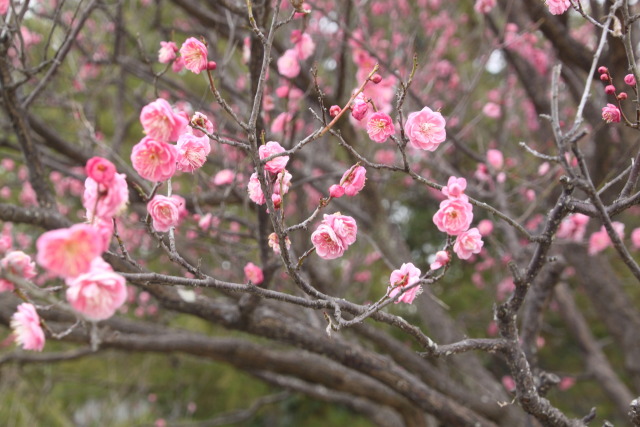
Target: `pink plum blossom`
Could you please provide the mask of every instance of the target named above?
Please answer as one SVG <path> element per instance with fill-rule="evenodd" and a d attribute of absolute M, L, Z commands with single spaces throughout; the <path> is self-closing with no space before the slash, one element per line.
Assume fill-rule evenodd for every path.
<path fill-rule="evenodd" d="M 129 192 L 125 174 L 115 174 L 108 184 L 100 184 L 90 177 L 85 180 L 85 188 L 82 199 L 83 206 L 86 210 L 86 216 L 89 221 L 93 221 L 94 217 L 98 217 L 108 219 L 119 214 L 125 209 L 129 199 Z"/>
<path fill-rule="evenodd" d="M 547 5 L 550 13 L 554 15 L 558 15 L 562 14 L 570 8 L 571 4 L 570 0 L 546 0 Z"/>
<path fill-rule="evenodd" d="M 462 198 L 466 198 L 464 192 L 467 186 L 467 182 L 465 178 L 459 178 L 452 176 L 449 177 L 447 185 L 441 189 L 442 193 L 450 199 Z"/>
<path fill-rule="evenodd" d="M 200 41 L 193 37 L 189 37 L 182 45 L 180 49 L 180 54 L 186 69 L 198 75 L 202 71 L 207 69 L 208 62 L 207 53 L 207 47 Z"/>
<path fill-rule="evenodd" d="M 322 223 L 318 227 L 311 235 L 311 240 L 316 250 L 316 252 L 322 259 L 334 259 L 340 257 L 344 254 L 345 248 L 341 239 L 337 236 L 335 232 L 329 225 Z"/>
<path fill-rule="evenodd" d="M 280 254 L 281 252 L 280 244 L 279 243 L 279 239 L 276 233 L 271 233 L 268 238 L 268 244 L 274 252 L 276 254 Z M 285 240 L 285 244 L 287 249 L 290 249 L 291 245 L 291 242 L 288 236 L 287 236 Z"/>
<path fill-rule="evenodd" d="M 382 112 L 376 112 L 369 117 L 367 124 L 367 132 L 369 136 L 374 142 L 381 143 L 385 142 L 388 138 L 390 136 L 394 134 L 395 130 L 392 119 L 389 115 Z"/>
<path fill-rule="evenodd" d="M 501 151 L 496 149 L 489 149 L 487 152 L 487 163 L 493 167 L 494 169 L 498 170 L 502 168 L 504 164 L 504 159 L 503 155 Z"/>
<path fill-rule="evenodd" d="M 97 229 L 88 224 L 77 224 L 69 228 L 59 229 L 46 232 L 41 235 L 36 242 L 37 251 L 36 262 L 51 273 L 65 278 L 74 277 L 89 271 L 92 261 L 102 253 L 104 246 L 103 240 Z"/>
<path fill-rule="evenodd" d="M 178 157 L 178 152 L 175 146 L 155 140 L 149 137 L 145 137 L 137 144 L 133 147 L 131 157 L 132 163 L 135 170 L 144 178 L 150 181 L 157 182 L 165 181 L 174 175 L 176 171 L 176 164 Z"/>
<path fill-rule="evenodd" d="M 440 144 L 446 140 L 446 132 L 445 128 L 446 122 L 441 113 L 432 111 L 429 107 L 425 107 L 420 111 L 409 114 L 405 127 L 405 132 L 411 145 L 416 148 L 434 152 Z"/>
<path fill-rule="evenodd" d="M 179 223 L 180 216 L 179 207 L 180 209 L 179 201 L 173 198 L 160 195 L 156 195 L 147 205 L 147 209 L 153 221 L 153 228 L 159 232 L 165 232 L 170 230 L 170 228 L 175 226 Z"/>
<path fill-rule="evenodd" d="M 213 180 L 213 184 L 217 186 L 227 185 L 233 183 L 235 176 L 235 172 L 229 169 L 224 169 L 217 172 Z"/>
<path fill-rule="evenodd" d="M 7 273 L 19 278 L 28 280 L 36 277 L 35 264 L 31 259 L 30 256 L 21 251 L 10 251 L 0 261 L 0 268 L 2 272 Z M 0 278 L 0 292 L 13 290 L 14 286 L 12 282 L 6 279 Z"/>
<path fill-rule="evenodd" d="M 85 167 L 85 171 L 88 177 L 92 179 L 96 182 L 102 184 L 106 184 L 110 182 L 113 178 L 116 172 L 115 165 L 107 159 L 100 157 L 91 157 L 87 162 Z"/>
<path fill-rule="evenodd" d="M 306 60 L 312 55 L 315 50 L 316 46 L 311 37 L 308 33 L 303 33 L 299 30 L 292 30 L 290 37 L 290 41 L 295 44 L 294 48 L 298 56 L 301 60 Z"/>
<path fill-rule="evenodd" d="M 403 263 L 401 268 L 393 271 L 390 276 L 390 285 L 387 292 L 388 292 L 390 298 L 395 298 L 400 293 L 403 288 L 407 288 L 417 283 L 420 279 L 421 271 L 411 263 Z M 422 290 L 421 286 L 414 286 L 414 287 L 403 293 L 395 303 L 403 302 L 409 304 L 411 304 L 415 298 Z"/>
<path fill-rule="evenodd" d="M 278 59 L 277 64 L 278 72 L 284 77 L 291 79 L 296 78 L 299 74 L 301 69 L 299 63 L 299 59 L 298 54 L 296 49 L 289 49 L 284 52 L 284 54 Z"/>
<path fill-rule="evenodd" d="M 624 77 L 624 81 L 627 85 L 631 86 L 635 86 L 636 84 L 636 80 L 634 74 L 628 74 Z"/>
<path fill-rule="evenodd" d="M 94 321 L 99 321 L 109 318 L 114 315 L 117 309 L 124 304 L 127 296 L 127 292 L 124 277 L 114 272 L 109 268 L 104 267 L 94 269 L 73 279 L 66 280 L 68 287 L 66 293 L 67 299 L 72 307 L 88 319 Z"/>
<path fill-rule="evenodd" d="M 434 262 L 430 264 L 430 269 L 435 270 L 439 269 L 446 265 L 450 262 L 450 256 L 448 252 L 446 251 L 438 251 L 435 256 L 435 258 Z"/>
<path fill-rule="evenodd" d="M 493 225 L 492 221 L 487 219 L 483 219 L 478 223 L 478 227 L 477 227 L 482 237 L 487 236 L 492 233 L 493 229 Z"/>
<path fill-rule="evenodd" d="M 211 150 L 210 139 L 206 136 L 199 137 L 194 134 L 184 133 L 178 138 L 177 145 L 178 156 L 177 161 L 177 169 L 184 172 L 192 172 L 203 166 Z"/>
<path fill-rule="evenodd" d="M 345 188 L 339 185 L 335 184 L 329 188 L 329 193 L 330 197 L 334 198 L 338 198 L 342 197 L 345 193 Z"/>
<path fill-rule="evenodd" d="M 448 199 L 440 202 L 440 208 L 436 213 L 433 218 L 435 224 L 441 232 L 445 232 L 450 235 L 456 236 L 468 229 L 473 218 L 472 205 L 467 201 L 463 199 Z"/>
<path fill-rule="evenodd" d="M 556 235 L 558 238 L 565 239 L 569 239 L 578 242 L 582 241 L 586 232 L 586 228 L 589 221 L 589 217 L 579 213 L 569 215 L 569 216 L 562 221 Z"/>
<path fill-rule="evenodd" d="M 588 244 L 588 251 L 589 255 L 594 255 L 602 251 L 613 244 L 604 226 L 604 224 L 599 231 L 595 232 L 590 236 Z M 617 235 L 622 239 L 624 236 L 624 232 L 625 224 L 618 222 L 613 222 L 612 225 Z"/>
<path fill-rule="evenodd" d="M 250 262 L 245 265 L 244 270 L 246 280 L 251 282 L 252 284 L 257 285 L 264 281 L 264 275 L 262 269 L 256 265 Z"/>
<path fill-rule="evenodd" d="M 363 119 L 366 115 L 370 106 L 364 97 L 361 92 L 353 102 L 351 106 L 351 111 L 353 118 L 359 121 Z"/>
<path fill-rule="evenodd" d="M 352 217 L 343 215 L 336 213 L 331 215 L 324 215 L 323 223 L 328 225 L 333 229 L 335 233 L 341 240 L 345 249 L 356 241 L 357 229 L 356 221 Z"/>
<path fill-rule="evenodd" d="M 12 315 L 10 323 L 17 344 L 21 347 L 26 350 L 42 351 L 45 343 L 45 337 L 44 332 L 40 324 L 40 318 L 34 306 L 29 303 L 22 303 L 17 307 L 17 311 Z"/>
<path fill-rule="evenodd" d="M 360 192 L 364 187 L 366 179 L 366 170 L 363 166 L 355 165 L 348 170 L 344 173 L 341 179 L 340 184 L 344 189 L 347 196 L 354 196 Z"/>
<path fill-rule="evenodd" d="M 259 205 L 263 205 L 266 201 L 266 199 L 263 192 L 258 178 L 257 173 L 254 172 L 251 176 L 249 180 L 247 188 L 250 199 L 255 203 Z"/>
<path fill-rule="evenodd" d="M 617 123 L 621 121 L 621 113 L 618 107 L 612 104 L 607 104 L 607 106 L 602 108 L 602 119 L 607 123 Z"/>
<path fill-rule="evenodd" d="M 168 64 L 176 58 L 176 53 L 178 52 L 178 48 L 174 42 L 169 42 L 161 41 L 160 43 L 161 47 L 158 52 L 158 61 L 163 64 Z"/>
<path fill-rule="evenodd" d="M 493 102 L 489 102 L 484 105 L 484 106 L 482 110 L 483 114 L 488 117 L 494 119 L 496 119 L 500 118 L 501 114 L 501 106 Z"/>
<path fill-rule="evenodd" d="M 157 100 L 150 103 L 143 107 L 140 114 L 140 121 L 143 127 L 144 133 L 149 137 L 160 142 L 167 142 L 176 141 L 180 135 L 184 132 L 188 123 L 188 119 L 183 115 L 175 112 L 167 101 L 159 97 Z"/>
<path fill-rule="evenodd" d="M 265 144 L 259 147 L 259 156 L 261 160 L 269 157 L 275 154 L 282 153 L 286 151 L 278 142 L 274 141 L 270 141 Z M 289 156 L 279 156 L 269 161 L 265 164 L 264 169 L 272 173 L 276 174 L 282 172 L 285 168 L 289 160 Z"/>
<path fill-rule="evenodd" d="M 482 240 L 481 234 L 477 228 L 472 228 L 464 232 L 463 232 L 458 235 L 454 244 L 454 251 L 458 256 L 459 258 L 464 260 L 469 259 L 471 255 L 480 253 L 484 243 Z"/>
<path fill-rule="evenodd" d="M 210 121 L 206 115 L 200 112 L 195 112 L 191 118 L 189 123 L 193 126 L 197 126 L 206 130 L 211 135 L 214 131 L 214 124 Z M 191 132 L 197 137 L 201 137 L 205 136 L 205 133 L 199 129 L 191 128 Z"/>

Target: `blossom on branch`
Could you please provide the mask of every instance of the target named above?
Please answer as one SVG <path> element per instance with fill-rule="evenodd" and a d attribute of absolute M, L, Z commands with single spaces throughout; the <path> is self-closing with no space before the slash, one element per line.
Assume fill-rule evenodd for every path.
<path fill-rule="evenodd" d="M 180 219 L 180 203 L 176 198 L 157 195 L 147 204 L 147 209 L 153 221 L 153 228 L 159 232 L 166 232 L 170 230 L 170 228 L 176 226 Z"/>
<path fill-rule="evenodd" d="M 172 142 L 177 140 L 180 135 L 184 132 L 188 123 L 188 118 L 181 113 L 176 113 L 168 102 L 162 98 L 158 98 L 157 100 L 150 103 L 143 107 L 140 114 L 140 121 L 143 127 L 144 133 L 149 137 L 160 142 Z"/>
<path fill-rule="evenodd" d="M 207 47 L 200 41 L 193 37 L 189 37 L 182 45 L 180 49 L 180 54 L 186 69 L 198 75 L 202 71 L 207 69 L 208 60 L 207 55 Z"/>
<path fill-rule="evenodd" d="M 135 170 L 144 178 L 150 181 L 157 182 L 165 181 L 174 175 L 176 171 L 176 164 L 178 157 L 178 152 L 175 146 L 155 140 L 149 137 L 145 137 L 137 144 L 133 147 L 131 157 L 132 164 Z"/>
<path fill-rule="evenodd" d="M 446 132 L 445 128 L 446 122 L 441 113 L 432 111 L 429 107 L 425 107 L 420 111 L 409 114 L 405 127 L 405 132 L 411 145 L 416 148 L 428 151 L 435 151 L 441 143 L 445 141 L 446 137 Z"/>
<path fill-rule="evenodd" d="M 17 307 L 17 311 L 12 315 L 10 323 L 17 344 L 21 347 L 26 350 L 42 351 L 45 343 L 45 337 L 44 332 L 40 324 L 40 318 L 33 304 L 27 303 L 22 303 Z"/>
<path fill-rule="evenodd" d="M 401 268 L 393 271 L 390 276 L 390 284 L 388 289 L 389 297 L 392 298 L 396 297 L 402 290 L 416 284 L 420 279 L 421 271 L 411 263 L 403 263 Z M 422 292 L 421 286 L 414 286 L 414 287 L 404 292 L 395 303 L 403 302 L 408 304 L 412 303 L 416 296 Z"/>
<path fill-rule="evenodd" d="M 602 108 L 602 119 L 606 121 L 606 123 L 617 123 L 621 121 L 621 112 L 618 107 L 612 104 L 608 103 L 607 106 Z"/>
<path fill-rule="evenodd" d="M 51 273 L 65 278 L 74 277 L 89 271 L 92 261 L 101 254 L 104 248 L 104 243 L 97 229 L 88 224 L 77 224 L 69 228 L 59 229 L 46 232 L 39 237 L 36 243 L 37 253 L 36 262 Z"/>

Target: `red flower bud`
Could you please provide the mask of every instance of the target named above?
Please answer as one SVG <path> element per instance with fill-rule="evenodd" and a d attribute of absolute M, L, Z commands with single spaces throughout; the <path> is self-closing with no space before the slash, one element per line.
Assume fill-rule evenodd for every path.
<path fill-rule="evenodd" d="M 382 76 L 376 73 L 369 79 L 375 84 L 377 84 L 381 82 L 382 78 Z"/>
<path fill-rule="evenodd" d="M 612 85 L 607 85 L 605 88 L 605 93 L 610 94 L 614 94 L 616 90 L 614 86 Z"/>
<path fill-rule="evenodd" d="M 597 71 L 599 72 L 597 73 L 604 74 L 608 74 L 608 68 L 603 66 L 602 66 L 600 67 L 599 67 Z"/>
<path fill-rule="evenodd" d="M 217 67 L 217 65 L 215 61 L 209 61 L 207 64 L 207 70 L 212 71 L 214 71 Z"/>
<path fill-rule="evenodd" d="M 601 74 L 600 76 L 600 80 L 604 82 L 608 82 L 609 80 L 609 75 L 607 74 Z"/>

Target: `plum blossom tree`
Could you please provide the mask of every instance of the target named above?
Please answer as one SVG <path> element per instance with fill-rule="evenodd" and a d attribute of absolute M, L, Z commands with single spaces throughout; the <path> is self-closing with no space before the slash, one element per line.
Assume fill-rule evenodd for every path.
<path fill-rule="evenodd" d="M 560 0 L 394 1 L 262 0 L 105 2 L 98 0 L 51 2 L 0 1 L 0 222 L 0 323 L 7 339 L 0 342 L 0 368 L 14 370 L 18 383 L 33 384 L 17 366 L 48 364 L 42 375 L 64 382 L 64 366 L 96 366 L 104 360 L 118 360 L 112 366 L 152 366 L 153 354 L 171 355 L 177 369 L 154 369 L 135 388 L 131 373 L 109 383 L 120 400 L 144 409 L 125 411 L 128 424 L 180 425 L 191 420 L 213 425 L 255 417 L 302 425 L 304 411 L 286 411 L 305 397 L 323 402 L 348 419 L 328 423 L 397 426 L 533 426 L 640 425 L 640 287 L 638 203 L 640 103 L 637 60 L 640 5 L 630 1 Z M 223 401 L 236 386 L 256 400 L 241 410 L 195 403 L 210 402 L 201 365 L 194 374 L 180 367 L 195 359 L 209 368 L 222 364 L 233 380 L 216 382 L 216 399 Z M 4 384 L 0 385 L 25 406 L 38 400 Z M 116 424 L 115 411 L 105 410 L 97 425 Z M 38 424 L 49 425 L 54 417 L 33 410 Z M 172 378 L 149 393 L 156 376 Z M 0 407 L 0 419 L 23 420 Z"/>

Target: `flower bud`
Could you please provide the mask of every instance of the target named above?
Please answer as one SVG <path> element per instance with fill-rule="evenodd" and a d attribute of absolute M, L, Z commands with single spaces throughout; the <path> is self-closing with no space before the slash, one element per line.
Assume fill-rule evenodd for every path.
<path fill-rule="evenodd" d="M 341 107 L 337 105 L 333 105 L 332 107 L 331 105 L 329 112 L 331 117 L 336 117 L 341 111 Z"/>
<path fill-rule="evenodd" d="M 207 70 L 212 71 L 214 71 L 217 67 L 217 65 L 215 61 L 209 61 L 207 64 Z"/>
<path fill-rule="evenodd" d="M 631 86 L 635 86 L 636 84 L 636 80 L 634 75 L 632 74 L 628 74 L 624 77 L 624 81 L 627 85 Z"/>
<path fill-rule="evenodd" d="M 608 82 L 609 81 L 609 77 L 608 74 L 601 74 L 600 76 L 600 80 L 604 82 Z"/>
<path fill-rule="evenodd" d="M 605 93 L 608 94 L 614 94 L 616 90 L 614 86 L 612 85 L 607 85 L 605 88 Z"/>
<path fill-rule="evenodd" d="M 381 82 L 382 78 L 383 77 L 379 74 L 377 73 L 373 75 L 370 80 L 375 84 L 377 84 Z"/>
<path fill-rule="evenodd" d="M 599 72 L 597 73 L 603 74 L 607 74 L 608 72 L 608 68 L 603 66 L 599 67 L 597 71 Z"/>
<path fill-rule="evenodd" d="M 618 94 L 617 99 L 620 100 L 626 100 L 627 98 L 627 94 L 624 92 L 622 92 Z"/>
<path fill-rule="evenodd" d="M 345 188 L 339 185 L 335 184 L 329 188 L 329 192 L 330 196 L 334 198 L 338 198 L 342 197 L 345 193 Z"/>

